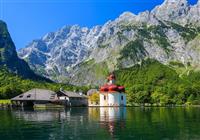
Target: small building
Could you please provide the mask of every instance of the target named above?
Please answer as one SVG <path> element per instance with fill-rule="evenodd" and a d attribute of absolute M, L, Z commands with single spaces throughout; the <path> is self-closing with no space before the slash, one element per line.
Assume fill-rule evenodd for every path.
<path fill-rule="evenodd" d="M 79 93 L 68 91 L 61 91 L 63 90 L 60 91 L 57 93 L 59 100 L 64 101 L 66 101 L 66 106 L 88 106 L 88 101 L 87 96 L 81 93 Z"/>
<path fill-rule="evenodd" d="M 42 89 L 34 89 L 30 90 L 11 99 L 11 103 L 14 105 L 19 106 L 32 106 L 36 104 L 43 104 L 52 103 L 58 98 L 56 92 L 50 90 Z"/>
<path fill-rule="evenodd" d="M 11 99 L 12 104 L 18 106 L 31 106 L 48 105 L 56 105 L 73 106 L 87 106 L 87 98 L 85 95 L 74 92 L 67 91 L 63 91 L 55 92 L 50 90 L 42 89 L 32 89 Z"/>
<path fill-rule="evenodd" d="M 91 106 L 99 106 L 99 91 L 96 89 L 91 89 L 87 92 L 88 100 L 88 105 Z"/>
<path fill-rule="evenodd" d="M 126 106 L 126 102 L 125 87 L 123 86 L 115 85 L 115 82 L 116 78 L 114 74 L 111 74 L 107 79 L 108 81 L 109 82 L 104 85 L 100 87 L 100 92 L 99 90 L 100 98 L 100 106 Z"/>

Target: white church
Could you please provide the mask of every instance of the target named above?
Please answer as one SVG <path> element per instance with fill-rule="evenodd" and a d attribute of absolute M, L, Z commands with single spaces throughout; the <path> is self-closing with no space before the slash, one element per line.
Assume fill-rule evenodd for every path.
<path fill-rule="evenodd" d="M 114 74 L 110 74 L 110 76 L 106 79 L 108 79 L 108 83 L 104 84 L 106 85 L 101 86 L 99 91 L 100 99 L 100 106 L 126 106 L 126 101 L 125 88 L 126 87 L 122 86 L 115 85 L 115 81 L 116 79 Z"/>

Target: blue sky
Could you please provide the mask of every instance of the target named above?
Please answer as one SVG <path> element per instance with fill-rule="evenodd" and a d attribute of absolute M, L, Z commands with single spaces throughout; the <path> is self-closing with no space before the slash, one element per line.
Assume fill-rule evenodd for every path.
<path fill-rule="evenodd" d="M 118 17 L 122 13 L 126 11 L 130 11 L 136 14 L 143 11 L 153 9 L 157 5 L 161 4 L 165 0 L 0 0 L 0 19 L 2 19 L 7 23 L 9 30 L 17 49 L 24 47 L 30 42 L 34 39 L 38 39 L 47 33 L 53 31 L 55 31 L 65 25 L 69 25 L 78 24 L 81 26 L 91 27 L 95 25 L 101 25 L 108 21 L 108 20 L 112 20 Z M 189 0 L 193 5 L 198 0 Z"/>

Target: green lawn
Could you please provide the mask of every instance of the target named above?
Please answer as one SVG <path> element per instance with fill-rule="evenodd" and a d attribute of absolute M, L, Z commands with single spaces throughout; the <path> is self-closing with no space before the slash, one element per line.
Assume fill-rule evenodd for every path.
<path fill-rule="evenodd" d="M 0 104 L 11 104 L 11 101 L 9 100 L 0 100 Z"/>

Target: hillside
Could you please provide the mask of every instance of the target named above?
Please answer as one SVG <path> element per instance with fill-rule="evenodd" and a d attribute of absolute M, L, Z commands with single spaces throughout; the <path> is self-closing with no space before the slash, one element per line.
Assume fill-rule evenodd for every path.
<path fill-rule="evenodd" d="M 9 99 L 14 97 L 22 93 L 32 89 L 34 88 L 49 89 L 55 91 L 59 91 L 61 87 L 62 88 L 65 90 L 74 91 L 80 91 L 85 92 L 90 88 L 88 87 L 82 87 L 74 86 L 70 85 L 62 84 L 51 83 L 43 81 L 34 81 L 29 79 L 25 79 L 22 77 L 13 73 L 11 73 L 6 69 L 1 67 L 0 72 L 0 99 Z"/>
<path fill-rule="evenodd" d="M 129 68 L 116 71 L 115 72 L 117 79 L 118 84 L 124 84 L 126 88 L 127 96 L 128 101 L 129 105 L 142 104 L 146 103 L 158 105 L 177 104 L 179 105 L 187 103 L 188 104 L 200 104 L 200 79 L 199 81 L 200 76 L 200 72 L 192 72 L 188 75 L 182 75 L 182 77 L 179 76 L 176 71 L 169 67 L 162 64 L 157 61 L 153 60 L 145 60 L 139 65 Z"/>

